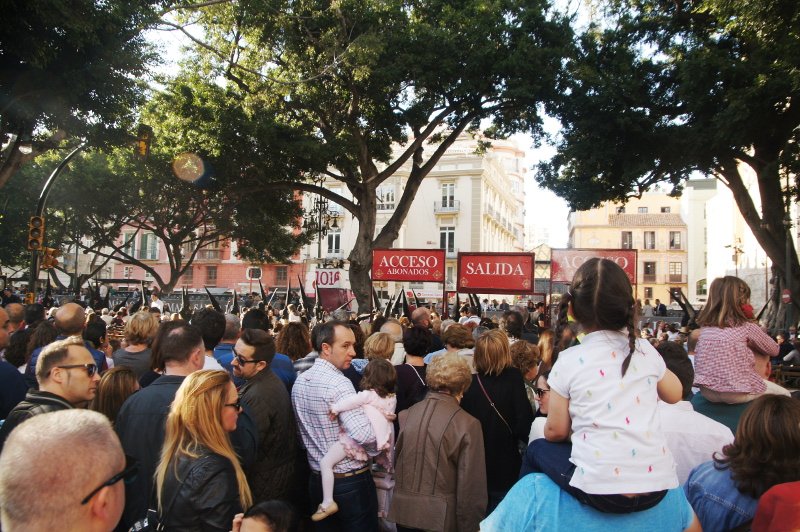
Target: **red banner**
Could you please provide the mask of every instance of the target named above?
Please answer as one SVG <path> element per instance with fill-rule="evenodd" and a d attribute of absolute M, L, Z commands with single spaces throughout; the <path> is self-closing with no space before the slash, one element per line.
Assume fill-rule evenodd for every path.
<path fill-rule="evenodd" d="M 533 291 L 534 271 L 534 255 L 530 253 L 459 253 L 458 260 L 458 274 L 457 291 L 463 293 L 477 293 L 510 294 L 529 293 Z"/>
<path fill-rule="evenodd" d="M 622 268 L 628 276 L 631 284 L 637 284 L 637 250 L 625 249 L 551 249 L 551 283 L 571 283 L 575 273 L 580 266 L 589 259 L 597 257 L 612 260 Z"/>
<path fill-rule="evenodd" d="M 373 281 L 425 281 L 443 283 L 445 275 L 445 251 L 440 249 L 373 249 L 372 277 Z"/>

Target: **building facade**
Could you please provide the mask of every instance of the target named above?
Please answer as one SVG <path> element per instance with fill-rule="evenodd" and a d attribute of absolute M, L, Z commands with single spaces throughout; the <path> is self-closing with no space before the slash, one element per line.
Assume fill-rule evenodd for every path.
<path fill-rule="evenodd" d="M 651 305 L 655 298 L 667 304 L 671 301 L 670 290 L 679 287 L 686 295 L 688 287 L 687 225 L 680 213 L 680 200 L 660 192 L 652 192 L 631 200 L 625 204 L 606 203 L 596 209 L 572 212 L 569 216 L 569 247 L 579 249 L 638 249 L 636 297 L 642 300 L 650 299 Z"/>
<path fill-rule="evenodd" d="M 462 134 L 425 178 L 419 188 L 393 247 L 412 249 L 444 249 L 446 253 L 446 285 L 448 290 L 455 290 L 458 252 L 523 252 L 525 195 L 523 183 L 524 173 L 524 152 L 511 142 L 495 141 L 485 153 L 476 153 L 479 141 L 468 134 Z M 339 206 L 331 203 L 328 209 L 335 213 L 336 227 L 329 223 L 327 234 L 304 248 L 301 253 L 302 260 L 330 273 L 330 265 L 342 264 L 339 278 L 346 287 L 347 271 L 346 259 L 355 242 L 358 222 Z M 379 233 L 392 215 L 404 191 L 411 167 L 407 163 L 377 189 L 378 209 L 375 236 Z M 443 285 L 434 283 L 407 283 L 381 282 L 374 286 L 384 297 L 412 287 L 417 295 L 428 300 L 442 299 Z M 322 186 L 348 199 L 353 199 L 343 184 L 329 179 Z M 305 194 L 304 205 L 310 211 L 318 197 L 313 194 Z M 320 278 L 313 267 L 307 273 L 310 284 Z"/>

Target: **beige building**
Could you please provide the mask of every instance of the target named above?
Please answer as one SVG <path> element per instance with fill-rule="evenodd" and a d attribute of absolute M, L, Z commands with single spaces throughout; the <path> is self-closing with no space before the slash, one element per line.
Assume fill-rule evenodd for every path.
<path fill-rule="evenodd" d="M 394 244 L 395 248 L 446 249 L 446 278 L 448 290 L 455 290 L 458 252 L 522 252 L 524 239 L 524 213 L 525 195 L 523 183 L 525 153 L 510 141 L 494 141 L 485 154 L 477 154 L 478 141 L 470 135 L 462 134 L 422 182 Z M 347 259 L 357 236 L 357 221 L 339 206 L 332 203 L 329 208 L 343 214 L 327 235 L 305 247 L 300 255 L 310 263 L 334 259 Z M 410 168 L 407 163 L 376 190 L 379 200 L 376 235 L 387 223 L 404 191 Z M 402 286 L 414 288 L 419 295 L 428 299 L 441 298 L 442 285 L 434 283 L 382 283 L 377 287 L 392 295 Z M 323 186 L 349 199 L 353 198 L 341 183 L 329 179 Z M 313 194 L 304 194 L 304 206 L 308 209 L 318 197 Z M 426 158 L 434 147 L 425 145 Z M 310 276 L 314 268 L 308 268 Z"/>
<path fill-rule="evenodd" d="M 680 200 L 660 192 L 643 194 L 641 199 L 633 198 L 625 204 L 606 203 L 595 209 L 570 213 L 568 220 L 569 226 L 569 247 L 580 249 L 637 249 L 638 253 L 636 298 L 649 299 L 652 304 L 655 298 L 668 305 L 671 300 L 670 289 L 679 287 L 686 295 L 687 291 L 688 256 L 687 251 L 687 226 L 680 213 Z"/>

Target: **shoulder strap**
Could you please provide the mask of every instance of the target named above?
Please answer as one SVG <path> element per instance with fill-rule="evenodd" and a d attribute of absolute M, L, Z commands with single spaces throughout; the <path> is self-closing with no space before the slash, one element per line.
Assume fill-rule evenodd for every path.
<path fill-rule="evenodd" d="M 169 505 L 166 509 L 163 514 L 158 514 L 158 524 L 155 530 L 157 531 L 161 531 L 165 530 L 165 526 L 166 518 L 169 513 L 172 509 L 180 492 L 180 490 L 183 485 L 188 477 L 190 476 L 197 464 L 198 460 L 194 460 L 194 464 L 190 467 L 185 476 L 183 480 L 180 480 L 175 492 Z M 154 491 L 156 486 L 154 483 Z"/>
<path fill-rule="evenodd" d="M 513 431 L 510 426 L 502 415 L 496 407 L 481 381 L 480 377 L 477 373 L 475 376 L 487 400 L 492 408 L 496 413 L 512 435 L 513 437 Z"/>

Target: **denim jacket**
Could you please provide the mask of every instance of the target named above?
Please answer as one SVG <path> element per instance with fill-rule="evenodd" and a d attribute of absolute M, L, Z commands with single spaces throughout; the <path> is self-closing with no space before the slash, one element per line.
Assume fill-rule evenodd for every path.
<path fill-rule="evenodd" d="M 738 491 L 731 477 L 732 472 L 729 468 L 718 470 L 712 460 L 697 466 L 690 474 L 684 487 L 685 494 L 696 514 L 705 532 L 726 531 L 737 527 L 754 518 L 757 506 L 759 500 L 753 498 Z"/>

